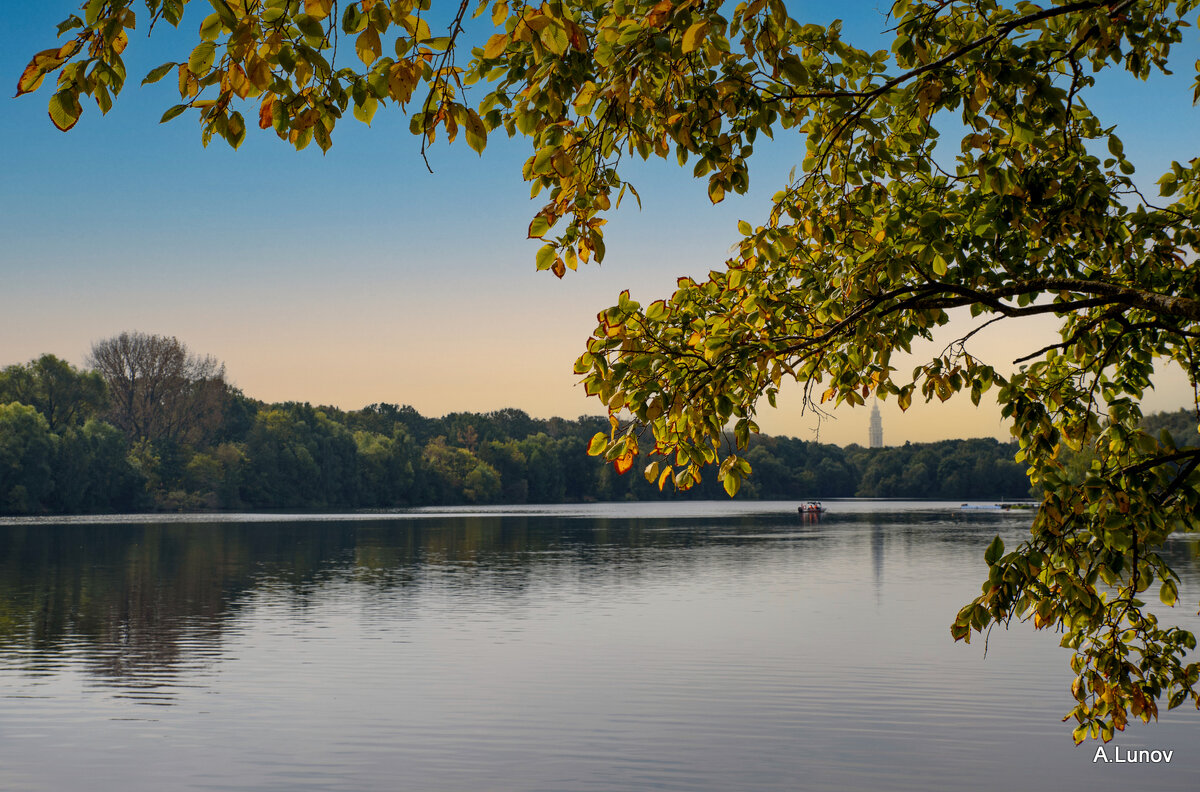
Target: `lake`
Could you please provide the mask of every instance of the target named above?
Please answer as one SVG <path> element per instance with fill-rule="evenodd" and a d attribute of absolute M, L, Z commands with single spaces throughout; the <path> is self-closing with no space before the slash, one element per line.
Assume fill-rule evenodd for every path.
<path fill-rule="evenodd" d="M 1170 765 L 1093 764 L 1097 742 L 1075 747 L 1061 716 L 1071 708 L 1069 656 L 1054 636 L 1021 624 L 966 645 L 952 642 L 948 625 L 987 576 L 982 551 L 997 533 L 1012 548 L 1028 532 L 1029 512 L 951 514 L 958 504 L 840 501 L 817 521 L 797 516 L 794 504 L 733 502 L 425 510 L 393 514 L 140 516 L 0 519 L 0 790 L 17 791 L 308 790 L 498 792 L 825 790 L 1195 790 L 1200 784 L 1200 714 L 1186 705 L 1148 726 L 1135 722 L 1108 747 L 1174 751 Z M 1200 600 L 1200 570 L 1193 542 L 1175 541 L 1166 551 L 1183 580 L 1181 603 Z M 1193 605 L 1179 606 L 1169 617 L 1200 633 Z"/>

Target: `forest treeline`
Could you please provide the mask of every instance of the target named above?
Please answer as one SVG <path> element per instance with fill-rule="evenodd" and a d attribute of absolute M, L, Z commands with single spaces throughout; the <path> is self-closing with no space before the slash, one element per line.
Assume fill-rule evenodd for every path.
<path fill-rule="evenodd" d="M 177 339 L 126 333 L 94 346 L 86 369 L 78 369 L 52 355 L 0 370 L 0 512 L 7 514 L 118 512 L 146 510 L 261 509 L 290 510 L 367 509 L 459 504 L 534 503 L 727 497 L 713 476 L 687 493 L 661 492 L 635 470 L 623 476 L 585 451 L 591 436 L 610 427 L 604 417 L 538 419 L 516 409 L 426 417 L 411 407 L 380 403 L 353 411 L 294 402 L 266 403 L 249 397 L 225 382 L 223 365 L 191 354 Z M 846 497 L 969 499 L 1019 499 L 1031 495 L 1023 468 L 1013 460 L 1017 447 L 990 439 L 952 440 L 877 449 L 834 446 L 784 437 L 754 436 L 745 455 L 754 470 L 737 497 L 787 500 Z"/>

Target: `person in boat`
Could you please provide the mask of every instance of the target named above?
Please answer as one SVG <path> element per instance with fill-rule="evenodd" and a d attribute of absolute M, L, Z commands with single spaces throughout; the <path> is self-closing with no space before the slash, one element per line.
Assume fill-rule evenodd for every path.
<path fill-rule="evenodd" d="M 821 514 L 824 510 L 820 502 L 811 501 L 806 504 L 798 507 L 798 511 L 803 514 Z"/>

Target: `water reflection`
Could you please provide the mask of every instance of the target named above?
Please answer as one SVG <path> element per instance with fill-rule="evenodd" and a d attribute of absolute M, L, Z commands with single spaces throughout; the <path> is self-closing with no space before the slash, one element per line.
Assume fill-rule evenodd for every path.
<path fill-rule="evenodd" d="M 982 549 L 996 532 L 1011 546 L 1028 530 L 1025 517 L 1004 514 L 957 522 L 936 505 L 857 504 L 805 522 L 790 507 L 706 517 L 692 505 L 672 519 L 662 512 L 453 513 L 315 520 L 52 524 L 27 521 L 0 530 L 0 789 L 83 788 L 129 792 L 164 788 L 602 790 L 955 789 L 984 773 L 978 788 L 1105 788 L 1075 748 L 1057 719 L 1068 705 L 1066 657 L 1052 636 L 1022 630 L 993 638 L 990 654 L 949 642 L 948 621 L 982 581 Z M 1175 711 L 1168 722 L 1129 736 L 1150 748 L 1186 747 L 1200 735 L 1200 719 Z M 1200 593 L 1194 544 L 1177 542 L 1167 550 L 1192 602 Z M 1154 773 L 1158 788 L 1193 788 L 1199 763 Z"/>
<path fill-rule="evenodd" d="M 567 569 L 586 586 L 613 583 L 661 573 L 663 556 L 649 551 L 671 549 L 670 570 L 686 570 L 688 549 L 809 542 L 808 551 L 842 556 L 865 535 L 872 589 L 877 605 L 885 589 L 885 558 L 951 552 L 969 566 L 980 539 L 1001 531 L 1009 543 L 1021 540 L 1024 526 L 1020 516 L 954 523 L 940 509 L 831 514 L 816 522 L 783 512 L 706 519 L 616 518 L 568 519 L 541 514 L 506 516 L 431 516 L 421 520 L 285 521 L 248 523 L 30 524 L 0 527 L 0 657 L 31 674 L 52 672 L 57 664 L 84 656 L 91 674 L 112 679 L 160 678 L 193 655 L 219 656 L 220 637 L 257 589 L 281 593 L 300 611 L 318 601 L 332 581 L 353 581 L 380 592 L 446 586 L 499 601 L 515 600 L 540 578 L 552 578 Z M 1196 543 L 1176 542 L 1164 554 L 1187 581 L 1197 576 Z M 723 557 L 724 565 L 751 566 L 759 562 L 755 553 Z"/>

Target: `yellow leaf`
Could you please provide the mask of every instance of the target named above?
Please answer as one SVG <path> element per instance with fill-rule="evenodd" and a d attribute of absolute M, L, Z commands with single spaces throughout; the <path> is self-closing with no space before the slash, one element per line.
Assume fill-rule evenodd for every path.
<path fill-rule="evenodd" d="M 304 0 L 305 13 L 319 20 L 328 16 L 331 11 L 333 0 Z"/>
<path fill-rule="evenodd" d="M 365 65 L 370 66 L 374 61 L 380 57 L 382 51 L 380 39 L 378 32 L 373 26 L 369 25 L 357 38 L 356 43 L 356 51 L 360 59 Z"/>
<path fill-rule="evenodd" d="M 552 24 L 545 27 L 540 35 L 540 39 L 543 45 L 555 55 L 563 55 L 570 46 L 570 41 L 565 29 L 557 24 Z"/>
<path fill-rule="evenodd" d="M 688 28 L 684 34 L 682 41 L 682 52 L 689 53 L 698 49 L 704 38 L 709 26 L 706 21 L 701 21 L 693 24 Z"/>
<path fill-rule="evenodd" d="M 735 496 L 740 487 L 740 478 L 731 471 L 725 475 L 722 481 L 723 487 L 727 494 L 731 497 Z"/>
<path fill-rule="evenodd" d="M 504 22 L 508 15 L 509 11 L 509 3 L 502 1 L 497 3 L 493 6 L 492 17 L 492 21 L 494 25 L 499 26 Z"/>
<path fill-rule="evenodd" d="M 410 15 L 400 20 L 401 23 L 409 33 L 416 44 L 431 39 L 431 33 L 428 23 L 417 15 Z"/>
<path fill-rule="evenodd" d="M 591 456 L 597 456 L 604 453 L 608 445 L 608 439 L 603 432 L 598 432 L 591 439 L 587 448 L 587 454 Z"/>
<path fill-rule="evenodd" d="M 507 35 L 503 33 L 498 33 L 489 38 L 484 48 L 484 55 L 485 59 L 495 59 L 501 56 L 509 43 L 509 39 Z"/>
<path fill-rule="evenodd" d="M 261 91 L 266 89 L 271 83 L 272 77 L 270 64 L 264 59 L 257 57 L 253 57 L 247 61 L 248 71 L 247 75 L 249 80 L 254 87 Z"/>

